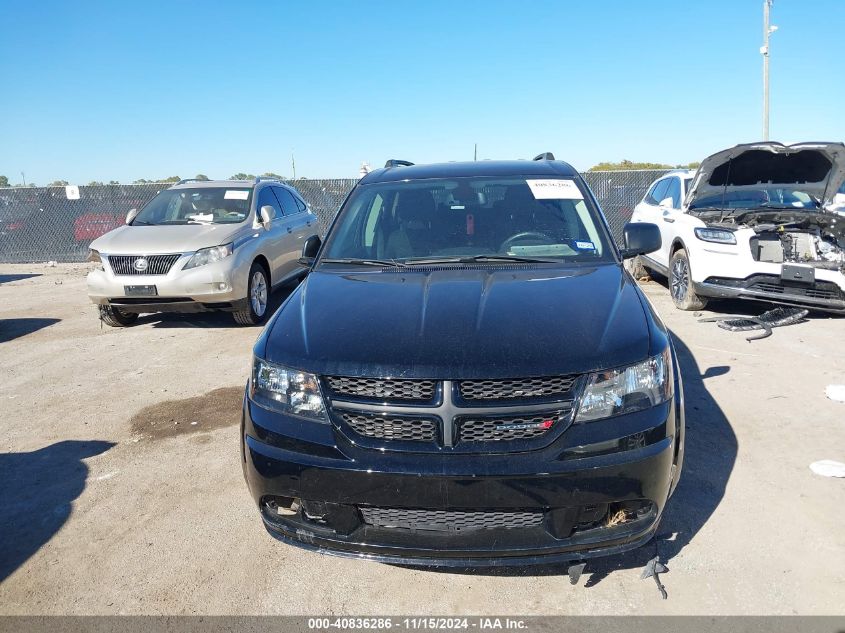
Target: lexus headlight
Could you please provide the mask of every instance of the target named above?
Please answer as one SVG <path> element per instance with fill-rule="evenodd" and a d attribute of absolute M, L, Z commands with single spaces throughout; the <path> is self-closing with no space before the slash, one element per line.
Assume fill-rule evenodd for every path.
<path fill-rule="evenodd" d="M 250 384 L 250 399 L 262 407 L 276 411 L 300 416 L 326 422 L 327 418 L 317 377 L 312 374 L 291 369 L 254 357 L 253 368 Z"/>
<path fill-rule="evenodd" d="M 736 238 L 733 231 L 723 229 L 707 228 L 700 227 L 694 229 L 696 237 L 704 241 L 725 244 L 736 244 Z"/>
<path fill-rule="evenodd" d="M 99 265 L 98 270 L 104 270 L 103 266 L 103 262 L 99 252 L 93 249 L 90 249 L 88 254 L 87 261 L 96 263 Z"/>
<path fill-rule="evenodd" d="M 575 422 L 586 422 L 647 409 L 669 400 L 673 394 L 673 378 L 671 354 L 668 346 L 663 353 L 640 363 L 623 368 L 599 372 L 591 374 L 579 404 Z"/>
<path fill-rule="evenodd" d="M 232 255 L 233 251 L 233 243 L 207 248 L 199 249 L 185 265 L 183 269 L 188 269 L 201 266 L 221 260 Z"/>

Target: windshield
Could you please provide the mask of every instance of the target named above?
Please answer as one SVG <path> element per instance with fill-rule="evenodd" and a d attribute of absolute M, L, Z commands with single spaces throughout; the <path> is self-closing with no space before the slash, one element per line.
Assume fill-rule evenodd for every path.
<path fill-rule="evenodd" d="M 338 260 L 388 260 L 413 264 L 415 260 L 462 260 L 470 258 L 567 260 L 572 261 L 611 261 L 613 257 L 606 233 L 597 211 L 573 179 L 454 178 L 383 183 L 359 186 L 344 206 L 338 221 L 330 235 L 321 261 Z"/>
<path fill-rule="evenodd" d="M 196 224 L 222 224 L 239 223 L 245 220 L 249 213 L 252 189 L 248 188 L 207 187 L 191 189 L 183 188 L 162 191 L 146 204 L 133 221 L 131 225 L 173 225 Z"/>
<path fill-rule="evenodd" d="M 806 192 L 792 188 L 774 187 L 755 189 L 729 190 L 723 194 L 718 194 L 695 199 L 689 206 L 689 210 L 707 208 L 730 209 L 777 208 L 817 209 L 819 204 L 815 197 Z"/>

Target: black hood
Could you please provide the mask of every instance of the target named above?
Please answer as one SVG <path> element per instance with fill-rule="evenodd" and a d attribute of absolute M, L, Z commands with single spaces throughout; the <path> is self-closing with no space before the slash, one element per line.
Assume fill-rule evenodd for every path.
<path fill-rule="evenodd" d="M 268 360 L 316 374 L 447 379 L 524 377 L 578 373 L 639 362 L 649 356 L 651 323 L 635 286 L 617 263 L 590 267 L 562 268 L 543 266 L 499 268 L 368 271 L 319 270 L 311 273 L 281 308 L 255 349 Z"/>

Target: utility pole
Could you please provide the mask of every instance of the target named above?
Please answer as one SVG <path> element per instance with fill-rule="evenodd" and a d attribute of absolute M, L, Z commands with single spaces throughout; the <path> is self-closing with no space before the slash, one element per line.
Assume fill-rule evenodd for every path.
<path fill-rule="evenodd" d="M 474 161 L 477 161 L 477 143 L 475 143 L 474 146 Z"/>
<path fill-rule="evenodd" d="M 23 184 L 24 188 L 26 185 L 25 175 L 23 171 L 20 172 L 22 177 Z"/>
<path fill-rule="evenodd" d="M 296 171 L 294 155 L 293 150 L 291 153 L 291 158 L 292 172 L 293 180 L 296 180 Z"/>
<path fill-rule="evenodd" d="M 764 141 L 769 141 L 769 61 L 770 37 L 779 27 L 770 25 L 770 11 L 774 0 L 763 0 L 763 45 L 760 49 L 763 59 L 763 113 L 762 136 Z"/>

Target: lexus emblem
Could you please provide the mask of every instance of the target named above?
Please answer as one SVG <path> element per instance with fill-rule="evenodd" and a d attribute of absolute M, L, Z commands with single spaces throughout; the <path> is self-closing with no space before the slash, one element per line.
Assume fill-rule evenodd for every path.
<path fill-rule="evenodd" d="M 139 272 L 143 272 L 147 270 L 148 266 L 148 261 L 145 257 L 141 257 L 136 259 L 133 265 L 134 269 Z"/>

